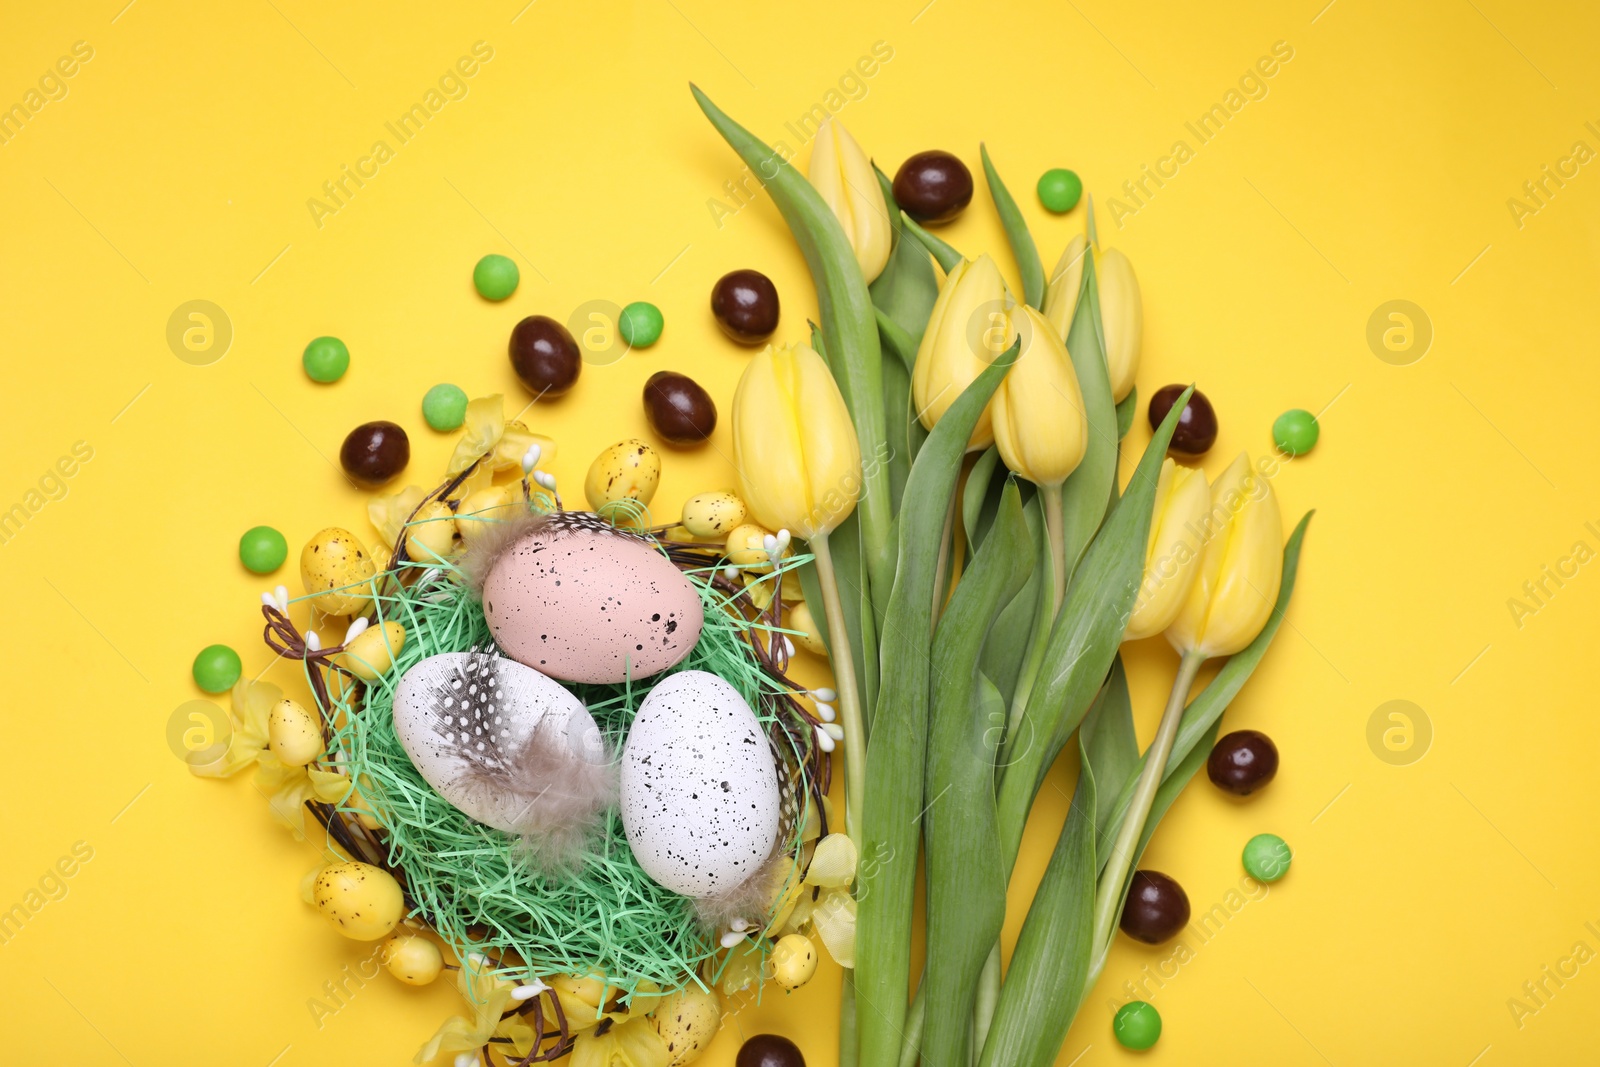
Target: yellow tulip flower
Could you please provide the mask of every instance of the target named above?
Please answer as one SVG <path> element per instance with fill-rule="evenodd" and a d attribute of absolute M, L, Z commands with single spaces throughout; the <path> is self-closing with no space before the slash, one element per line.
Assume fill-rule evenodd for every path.
<path fill-rule="evenodd" d="M 756 519 L 769 530 L 785 529 L 808 540 L 831 531 L 853 511 L 861 488 L 861 460 L 857 435 L 840 391 L 823 359 L 806 344 L 768 346 L 749 362 L 735 391 L 732 416 L 734 459 L 741 485 L 741 495 Z"/>
<path fill-rule="evenodd" d="M 1120 402 L 1132 391 L 1140 358 L 1142 341 L 1142 300 L 1138 282 L 1128 258 L 1118 249 L 1109 249 L 1100 254 L 1096 262 L 1096 274 L 1109 373 L 1114 401 Z"/>
<path fill-rule="evenodd" d="M 1278 503 L 1268 480 L 1241 453 L 1211 486 L 1211 508 L 1204 525 L 1207 541 L 1203 560 L 1182 608 L 1166 632 L 1170 642 L 1182 654 L 1196 653 L 1207 658 L 1230 655 L 1246 647 L 1266 624 L 1279 591 L 1282 571 L 1282 527 Z"/>
<path fill-rule="evenodd" d="M 1003 279 L 993 260 L 986 254 L 976 260 L 959 262 L 946 276 L 919 347 L 913 373 L 913 396 L 922 425 L 931 430 L 960 394 L 997 357 L 1004 353 L 1016 337 L 1011 322 L 1011 303 Z M 994 439 L 990 410 L 984 410 L 969 440 L 969 450 L 985 449 Z"/>
<path fill-rule="evenodd" d="M 808 172 L 811 183 L 839 220 L 867 282 L 872 283 L 886 266 L 891 251 L 892 233 L 886 199 L 868 156 L 840 122 L 829 117 L 818 130 Z"/>
<path fill-rule="evenodd" d="M 1114 399 L 1120 403 L 1133 389 L 1142 347 L 1142 298 L 1137 279 L 1126 255 L 1113 248 L 1094 255 L 1109 378 Z M 1084 258 L 1091 254 L 1085 237 L 1077 234 L 1069 242 L 1051 276 L 1044 303 L 1045 315 L 1063 338 L 1067 336 L 1075 313 L 1082 280 Z"/>
<path fill-rule="evenodd" d="M 1160 472 L 1150 530 L 1144 575 L 1124 638 L 1129 641 L 1149 637 L 1165 630 L 1175 619 L 1187 599 L 1205 553 L 1204 523 L 1212 498 L 1202 471 L 1178 465 L 1167 457 Z"/>
<path fill-rule="evenodd" d="M 1007 468 L 1038 485 L 1060 485 L 1081 463 L 1087 444 L 1087 429 L 1081 393 L 1073 365 L 1057 330 L 1042 313 L 1025 305 L 1014 309 L 1009 318 L 1021 341 L 1017 361 L 994 395 L 990 407 L 995 442 Z"/>
<path fill-rule="evenodd" d="M 1044 313 L 1063 340 L 1068 334 L 1076 308 L 1082 281 L 1084 259 L 1088 254 L 1087 238 L 1082 234 L 1077 234 L 1069 241 L 1051 275 L 1044 302 Z"/>

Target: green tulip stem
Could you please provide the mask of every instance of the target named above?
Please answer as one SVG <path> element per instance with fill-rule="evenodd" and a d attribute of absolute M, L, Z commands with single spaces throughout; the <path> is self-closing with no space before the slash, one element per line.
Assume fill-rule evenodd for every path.
<path fill-rule="evenodd" d="M 1124 895 L 1123 890 L 1157 790 L 1162 781 L 1194 679 L 1206 657 L 1199 651 L 1184 653 L 1155 738 L 1145 755 L 1143 767 L 1125 817 L 1110 852 L 1110 858 L 1099 883 L 1094 914 L 1093 937 L 1090 943 L 1096 953 L 1109 941 Z"/>
<path fill-rule="evenodd" d="M 919 984 L 918 991 L 913 1000 L 907 1016 L 899 1067 L 917 1067 L 920 1057 L 922 1036 L 924 1028 L 926 1008 L 925 986 Z M 926 979 L 926 965 L 922 978 Z"/>
<path fill-rule="evenodd" d="M 1055 565 L 1053 569 L 1053 608 L 1051 614 L 1052 620 L 1059 609 L 1065 595 L 1066 582 L 1065 534 L 1062 485 L 1056 484 L 1039 486 L 1043 497 L 1045 516 L 1050 544 L 1050 555 Z"/>
<path fill-rule="evenodd" d="M 829 633 L 833 640 L 829 652 L 839 698 L 843 732 L 847 832 L 860 853 L 862 824 L 861 815 L 865 786 L 866 736 L 851 644 L 839 592 L 834 564 L 826 533 L 818 533 L 809 540 L 822 593 Z"/>

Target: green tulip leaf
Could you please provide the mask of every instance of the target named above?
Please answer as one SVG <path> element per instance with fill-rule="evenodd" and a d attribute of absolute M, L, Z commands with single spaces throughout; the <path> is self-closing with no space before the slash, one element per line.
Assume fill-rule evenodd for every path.
<path fill-rule="evenodd" d="M 1082 754 L 1080 741 L 1080 773 L 1067 818 L 1017 940 L 978 1067 L 1046 1067 L 1054 1061 L 1084 993 L 1092 954 L 1095 854 L 1096 780 L 1088 758 Z"/>
<path fill-rule="evenodd" d="M 984 145 L 980 144 L 980 154 L 989 190 L 1018 267 L 1022 282 L 1025 304 L 1042 311 L 1046 287 L 1044 271 L 1036 245 L 1016 202 L 1000 178 Z"/>
<path fill-rule="evenodd" d="M 1077 306 L 1066 342 L 1080 387 L 1087 426 L 1087 443 L 1084 458 L 1063 485 L 1065 566 L 1069 583 L 1072 579 L 1082 554 L 1100 527 L 1115 488 L 1118 456 L 1117 415 L 1112 395 L 1104 348 L 1095 324 L 1099 310 L 1098 284 L 1093 259 L 1086 255 Z"/>
<path fill-rule="evenodd" d="M 1082 718 L 1107 677 L 1127 625 L 1142 576 L 1159 470 L 1177 420 L 1171 411 L 1154 434 L 1127 487 L 1085 553 L 1078 576 L 1070 585 L 1050 633 L 1042 662 L 1017 726 L 1018 743 L 1010 749 L 999 792 L 1000 828 L 1008 869 L 1015 861 L 1026 819 L 1043 773 Z M 1192 387 L 1183 394 L 1184 403 Z"/>
<path fill-rule="evenodd" d="M 862 1063 L 896 1063 L 909 997 L 912 912 L 924 793 L 923 771 L 927 748 L 934 602 L 947 516 L 970 435 L 998 386 L 1015 361 L 1018 349 L 1015 343 L 966 388 L 939 420 L 914 462 L 898 520 L 897 569 L 882 632 L 878 704 L 866 756 L 867 791 L 864 800 L 857 888 L 858 914 L 855 975 Z"/>
<path fill-rule="evenodd" d="M 966 258 L 958 250 L 923 228 L 902 211 L 902 223 L 905 231 L 911 233 L 927 250 L 939 264 L 941 269 L 947 274 Z"/>
<path fill-rule="evenodd" d="M 703 92 L 691 84 L 691 93 L 713 126 L 760 179 L 782 214 L 804 256 L 815 284 L 829 364 L 854 422 L 861 452 L 866 457 L 880 456 L 886 441 L 881 349 L 870 294 L 852 248 L 835 215 L 806 177 L 773 149 L 722 112 Z M 865 464 L 858 505 L 867 587 L 877 616 L 886 609 L 895 569 L 895 560 L 887 465 Z"/>
<path fill-rule="evenodd" d="M 1004 722 L 1004 705 L 997 688 L 977 669 L 983 645 L 997 615 L 1020 591 L 1031 569 L 1029 533 L 1016 480 L 1008 477 L 991 534 L 958 582 L 936 630 L 932 649 L 931 704 L 924 795 L 929 798 L 923 818 L 927 897 L 926 952 L 930 961 L 924 986 L 926 1006 L 922 1050 L 923 1064 L 966 1067 L 978 976 L 1002 928 L 1005 911 L 1005 879 L 995 827 L 996 817 L 990 754 Z"/>
<path fill-rule="evenodd" d="M 1137 413 L 1138 397 L 1136 385 L 1125 398 L 1116 404 L 1116 414 L 1117 436 L 1119 440 L 1125 438 L 1131 429 Z"/>
<path fill-rule="evenodd" d="M 1025 549 L 1029 554 L 1031 571 L 1029 580 L 1004 609 L 996 620 L 985 643 L 980 668 L 996 687 L 1004 703 L 997 741 L 1004 740 L 1006 718 L 1003 710 L 1010 707 L 1026 655 L 1030 647 L 1040 595 L 1044 595 L 1048 607 L 1050 574 L 1042 568 L 1041 550 L 1048 553 L 1048 540 L 1044 527 L 1041 496 L 1036 493 L 1023 505 L 1031 542 Z"/>

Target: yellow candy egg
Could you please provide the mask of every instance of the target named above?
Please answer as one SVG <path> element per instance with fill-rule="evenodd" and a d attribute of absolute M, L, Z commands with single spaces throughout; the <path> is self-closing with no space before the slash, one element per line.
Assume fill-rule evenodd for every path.
<path fill-rule="evenodd" d="M 721 998 L 714 989 L 702 989 L 697 985 L 691 985 L 664 998 L 656 1007 L 653 1018 L 657 1031 L 669 1054 L 668 1067 L 680 1067 L 695 1060 L 714 1038 L 720 1026 L 722 1011 Z"/>
<path fill-rule="evenodd" d="M 383 944 L 381 956 L 382 962 L 392 975 L 403 983 L 416 986 L 427 985 L 434 981 L 441 972 L 443 965 L 442 953 L 433 941 L 419 935 L 403 933 L 391 938 Z"/>
<path fill-rule="evenodd" d="M 620 500 L 635 500 L 641 505 L 648 505 L 659 486 L 661 467 L 659 452 L 637 438 L 616 443 L 602 451 L 589 468 L 585 483 L 585 495 L 592 509 L 622 524 L 636 509 L 612 507 Z"/>
<path fill-rule="evenodd" d="M 456 526 L 464 542 L 469 545 L 474 544 L 479 537 L 495 529 L 499 523 L 513 516 L 518 505 L 516 487 L 512 485 L 493 486 L 475 491 L 461 500 L 456 517 Z"/>
<path fill-rule="evenodd" d="M 373 788 L 369 779 L 363 775 L 358 780 L 358 785 L 348 793 L 343 802 L 344 806 L 356 812 L 357 820 L 368 829 L 379 829 L 382 825 L 375 815 L 370 804 L 363 795 L 363 790 L 369 791 Z"/>
<path fill-rule="evenodd" d="M 403 625 L 394 621 L 387 621 L 378 626 L 370 626 L 347 644 L 346 650 L 337 657 L 338 664 L 365 681 L 373 681 L 390 670 L 395 657 L 404 646 L 406 635 Z"/>
<path fill-rule="evenodd" d="M 747 523 L 738 526 L 729 532 L 725 545 L 725 553 L 730 563 L 737 566 L 766 571 L 771 569 L 771 562 L 764 545 L 764 540 L 772 532 L 756 524 Z M 792 548 L 786 548 L 783 554 L 787 556 L 792 554 Z"/>
<path fill-rule="evenodd" d="M 789 611 L 787 629 L 799 631 L 798 635 L 794 638 L 797 644 L 808 651 L 825 658 L 828 654 L 827 648 L 822 639 L 819 628 L 808 603 L 802 601 L 793 605 Z"/>
<path fill-rule="evenodd" d="M 721 539 L 744 522 L 747 512 L 745 503 L 729 489 L 699 493 L 688 499 L 683 506 L 681 521 L 684 528 L 694 537 L 705 539 Z"/>
<path fill-rule="evenodd" d="M 787 991 L 797 989 L 811 979 L 817 969 L 817 952 L 809 938 L 801 934 L 789 934 L 779 939 L 774 946 L 770 959 L 774 980 Z"/>
<path fill-rule="evenodd" d="M 286 698 L 276 703 L 269 714 L 268 727 L 269 746 L 273 754 L 286 766 L 299 767 L 309 763 L 325 750 L 325 745 L 318 719 L 296 701 Z"/>
<path fill-rule="evenodd" d="M 404 909 L 403 895 L 397 881 L 381 868 L 361 862 L 348 861 L 332 864 L 323 869 L 313 884 L 313 900 L 319 912 L 339 929 L 343 935 L 355 940 L 373 941 L 388 935 L 401 920 Z"/>
<path fill-rule="evenodd" d="M 407 554 L 411 560 L 425 564 L 438 562 L 448 556 L 453 545 L 456 528 L 454 514 L 445 502 L 434 500 L 422 506 L 408 524 L 406 540 Z"/>
<path fill-rule="evenodd" d="M 341 528 L 331 527 L 318 532 L 303 548 L 300 564 L 301 576 L 307 594 L 317 594 L 311 602 L 316 608 L 328 615 L 347 615 L 360 610 L 370 601 L 371 591 L 369 581 L 376 572 L 376 565 L 364 546 L 355 535 Z"/>

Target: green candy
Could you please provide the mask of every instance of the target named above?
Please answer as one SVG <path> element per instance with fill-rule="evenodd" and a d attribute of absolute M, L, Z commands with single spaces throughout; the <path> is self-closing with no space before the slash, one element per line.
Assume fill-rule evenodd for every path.
<path fill-rule="evenodd" d="M 499 254 L 489 254 L 481 258 L 476 265 L 473 274 L 474 285 L 481 296 L 492 301 L 502 301 L 512 295 L 520 282 L 520 272 L 515 263 L 507 257 Z"/>
<path fill-rule="evenodd" d="M 256 574 L 268 574 L 278 569 L 284 562 L 287 556 L 288 548 L 284 535 L 273 527 L 263 525 L 249 529 L 240 538 L 238 549 L 240 560 L 247 569 Z"/>
<path fill-rule="evenodd" d="M 662 312 L 654 304 L 639 301 L 627 305 L 620 313 L 618 327 L 622 338 L 630 347 L 641 348 L 650 346 L 658 340 L 662 332 L 664 323 Z"/>
<path fill-rule="evenodd" d="M 468 404 L 467 394 L 458 386 L 442 382 L 429 389 L 422 400 L 422 412 L 425 420 L 432 429 L 443 432 L 452 431 L 463 425 Z"/>
<path fill-rule="evenodd" d="M 1082 192 L 1082 182 L 1075 172 L 1065 169 L 1057 168 L 1046 171 L 1041 177 L 1037 185 L 1037 193 L 1041 202 L 1049 211 L 1059 214 L 1068 212 L 1078 203 Z"/>
<path fill-rule="evenodd" d="M 1131 1001 L 1116 1011 L 1113 1022 L 1113 1030 L 1118 1043 L 1131 1050 L 1144 1050 L 1153 1046 L 1161 1036 L 1162 1023 L 1159 1013 L 1153 1005 L 1142 1001 Z"/>
<path fill-rule="evenodd" d="M 350 358 L 347 346 L 338 338 L 325 336 L 314 339 L 305 348 L 302 359 L 303 369 L 312 380 L 322 383 L 329 383 L 339 380 L 348 369 Z"/>
<path fill-rule="evenodd" d="M 215 644 L 205 648 L 195 658 L 192 669 L 194 680 L 199 687 L 206 692 L 215 694 L 227 691 L 238 681 L 242 672 L 242 665 L 239 655 L 227 645 Z"/>
<path fill-rule="evenodd" d="M 1320 434 L 1320 426 L 1314 415 L 1302 409 L 1293 409 L 1283 413 L 1275 420 L 1272 430 L 1274 441 L 1279 450 L 1291 456 L 1304 455 L 1316 445 Z"/>
<path fill-rule="evenodd" d="M 1249 840 L 1243 850 L 1242 863 L 1247 873 L 1259 882 L 1268 883 L 1278 881 L 1288 872 L 1292 859 L 1292 851 L 1282 838 L 1270 833 L 1257 834 Z"/>

